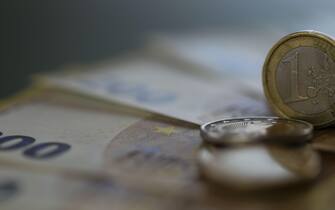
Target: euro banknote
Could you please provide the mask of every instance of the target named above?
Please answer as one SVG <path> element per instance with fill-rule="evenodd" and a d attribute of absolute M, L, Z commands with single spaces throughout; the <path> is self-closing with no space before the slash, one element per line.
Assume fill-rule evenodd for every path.
<path fill-rule="evenodd" d="M 175 67 L 158 61 L 148 56 L 140 56 L 136 56 L 126 57 L 108 64 L 87 66 L 83 69 L 74 73 L 63 72 L 39 77 L 39 81 L 50 86 L 60 88 L 72 92 L 81 94 L 105 101 L 116 102 L 126 105 L 144 110 L 197 124 L 200 124 L 225 117 L 272 115 L 267 106 L 259 83 L 249 80 L 242 75 L 239 80 L 226 78 L 223 82 L 221 79 L 210 79 Z"/>
<path fill-rule="evenodd" d="M 25 207 L 29 209 L 132 209 L 136 206 L 140 206 L 146 209 L 172 209 L 220 209 L 228 207 L 234 209 L 268 209 L 269 207 L 277 209 L 286 209 L 288 205 L 301 205 L 300 199 L 304 198 L 305 193 L 298 189 L 291 191 L 284 190 L 277 193 L 246 195 L 232 194 L 231 189 L 222 188 L 213 183 L 205 181 L 198 170 L 196 158 L 198 150 L 202 143 L 197 126 L 185 122 L 164 118 L 116 104 L 104 103 L 84 97 L 54 90 L 44 89 L 2 110 L 0 116 L 1 129 L 0 144 L 0 190 L 6 191 L 2 195 L 5 209 L 19 209 Z M 274 157 L 284 164 L 281 157 Z"/>
<path fill-rule="evenodd" d="M 106 210 L 119 210 L 146 209 L 150 210 L 161 209 L 185 209 L 182 207 L 191 207 L 195 205 L 191 203 L 186 204 L 180 199 L 166 196 L 162 196 L 138 189 L 132 188 L 119 183 L 112 179 L 108 179 L 97 176 L 89 176 L 79 173 L 71 173 L 64 171 L 60 171 L 57 173 L 42 173 L 38 171 L 26 170 L 11 168 L 7 168 L 1 165 L 0 178 L 0 205 L 2 210 L 17 210 L 21 209 L 32 210 L 62 210 L 79 209 L 83 210 L 87 209 Z"/>

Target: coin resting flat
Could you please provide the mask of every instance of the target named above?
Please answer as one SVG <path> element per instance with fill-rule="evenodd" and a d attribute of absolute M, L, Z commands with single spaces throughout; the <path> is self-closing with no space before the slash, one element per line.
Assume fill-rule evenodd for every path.
<path fill-rule="evenodd" d="M 212 144 L 223 145 L 229 146 L 245 144 L 251 144 L 260 142 L 284 144 L 297 144 L 307 142 L 312 137 L 313 127 L 311 124 L 300 120 L 285 119 L 274 117 L 251 117 L 249 118 L 237 118 L 225 119 L 208 123 L 201 126 L 201 135 L 204 140 L 205 141 Z"/>
<path fill-rule="evenodd" d="M 269 103 L 275 112 L 280 116 L 308 121 L 317 127 L 324 127 L 334 123 L 335 119 L 335 41 L 330 37 L 317 31 L 303 31 L 287 35 L 274 45 L 268 54 L 263 67 L 263 86 L 265 94 Z"/>

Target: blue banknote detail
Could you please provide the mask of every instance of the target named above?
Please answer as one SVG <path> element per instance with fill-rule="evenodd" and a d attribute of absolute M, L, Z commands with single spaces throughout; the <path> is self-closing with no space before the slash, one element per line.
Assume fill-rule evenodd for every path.
<path fill-rule="evenodd" d="M 47 142 L 35 144 L 35 138 L 29 136 L 17 135 L 7 135 L 9 136 L 4 136 L 0 137 L 0 151 L 8 151 L 23 150 L 23 155 L 30 158 L 43 160 L 41 159 L 44 159 L 53 158 L 62 154 L 70 150 L 71 146 L 65 143 L 55 142 Z"/>
<path fill-rule="evenodd" d="M 27 136 L 15 135 L 8 135 L 10 136 L 5 136 L 0 138 L 0 151 L 9 151 L 19 149 L 25 147 L 34 143 L 35 141 L 35 139 L 31 137 Z"/>
<path fill-rule="evenodd" d="M 157 146 L 150 146 L 136 145 L 136 149 L 135 147 L 134 151 L 139 151 L 144 154 L 144 155 L 149 157 L 152 156 L 153 156 L 161 154 L 161 149 Z"/>
<path fill-rule="evenodd" d="M 98 80 L 100 81 L 90 80 L 80 80 L 79 82 L 89 88 L 96 89 L 103 89 L 109 93 L 127 97 L 134 99 L 138 102 L 142 103 L 151 104 L 160 104 L 173 102 L 177 99 L 177 95 L 175 93 L 167 91 L 162 91 L 152 88 L 145 84 L 135 84 L 119 80 L 108 79 L 110 80 L 102 79 Z"/>
<path fill-rule="evenodd" d="M 136 93 L 135 96 L 138 101 L 145 103 L 155 103 L 153 104 L 160 103 L 166 103 L 171 102 L 176 100 L 176 94 L 169 92 L 162 92 L 154 90 L 149 89 L 147 86 L 141 86 L 136 89 Z"/>
<path fill-rule="evenodd" d="M 52 158 L 58 156 L 67 151 L 72 147 L 68 144 L 56 142 L 45 142 L 47 143 L 43 143 L 37 144 L 32 147 L 28 149 L 23 152 L 24 156 L 29 157 L 35 159 L 47 159 Z"/>
<path fill-rule="evenodd" d="M 174 166 L 178 165 L 179 166 L 183 168 L 185 168 L 189 166 L 189 164 L 184 160 L 177 157 L 176 156 L 167 154 L 162 151 L 159 146 L 153 146 L 135 145 L 135 147 L 129 150 L 125 154 L 122 158 L 117 159 L 118 161 L 121 160 L 130 160 L 135 161 L 138 163 L 148 163 L 148 161 L 151 161 L 151 165 L 154 161 L 155 162 L 159 164 L 163 167 L 171 164 Z"/>

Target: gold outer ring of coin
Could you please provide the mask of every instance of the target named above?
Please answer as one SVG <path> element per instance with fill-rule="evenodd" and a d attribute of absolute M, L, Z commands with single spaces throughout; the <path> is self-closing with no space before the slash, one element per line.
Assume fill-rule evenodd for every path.
<path fill-rule="evenodd" d="M 314 31 L 300 31 L 288 35 L 279 40 L 270 50 L 265 60 L 263 67 L 263 72 L 262 76 L 263 82 L 263 87 L 265 94 L 266 98 L 274 112 L 280 116 L 286 118 L 291 118 L 303 120 L 312 123 L 316 128 L 325 127 L 335 123 L 335 108 L 331 107 L 325 111 L 319 113 L 307 114 L 302 113 L 292 109 L 289 105 L 285 104 L 278 91 L 276 81 L 276 74 L 278 66 L 282 58 L 291 50 L 295 48 L 302 47 L 312 47 L 317 49 L 321 51 L 335 60 L 335 42 L 333 38 L 320 32 Z"/>
<path fill-rule="evenodd" d="M 276 117 L 245 117 L 241 118 L 227 118 L 207 123 L 202 125 L 200 129 L 200 134 L 204 141 L 210 144 L 225 146 L 239 146 L 252 144 L 259 143 L 266 143 L 286 145 L 293 145 L 302 144 L 308 142 L 312 138 L 313 134 L 313 125 L 305 121 L 292 119 L 288 119 Z M 212 135 L 210 130 L 214 125 L 222 125 L 226 124 L 226 132 L 224 131 L 217 137 Z M 240 125 L 242 129 L 246 129 L 247 132 L 242 135 L 240 131 L 236 134 L 230 132 L 229 133 L 230 129 L 238 128 Z M 260 128 L 255 130 L 255 128 L 248 132 L 247 129 L 250 124 L 252 124 Z M 263 125 L 259 124 L 258 126 L 256 123 L 262 123 Z M 285 131 L 290 131 L 287 133 L 283 132 Z M 274 126 L 279 125 L 276 127 Z"/>

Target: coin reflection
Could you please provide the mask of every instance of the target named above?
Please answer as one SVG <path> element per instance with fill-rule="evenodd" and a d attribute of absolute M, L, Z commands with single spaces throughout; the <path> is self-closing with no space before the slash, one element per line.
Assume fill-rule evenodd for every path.
<path fill-rule="evenodd" d="M 200 169 L 205 178 L 223 185 L 231 187 L 235 189 L 246 190 L 264 189 L 288 186 L 313 180 L 320 172 L 320 160 L 318 154 L 312 150 L 309 146 L 291 147 L 286 147 L 274 145 L 267 146 L 265 145 L 254 145 L 242 147 L 221 149 L 216 147 L 205 146 L 200 149 L 198 159 Z"/>

